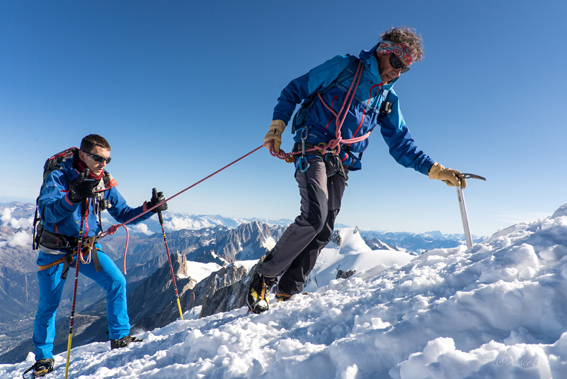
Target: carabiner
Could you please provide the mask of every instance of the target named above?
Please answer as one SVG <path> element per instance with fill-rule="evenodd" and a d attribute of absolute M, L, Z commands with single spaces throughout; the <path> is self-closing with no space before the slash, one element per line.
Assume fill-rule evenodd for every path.
<path fill-rule="evenodd" d="M 302 156 L 298 159 L 299 167 L 300 171 L 303 173 L 307 171 L 307 170 L 310 166 L 310 164 L 305 157 L 306 156 Z M 302 162 L 305 162 L 305 167 L 302 166 L 304 166 Z"/>
<path fill-rule="evenodd" d="M 301 133 L 301 149 L 302 157 L 306 156 L 305 155 L 305 145 L 308 135 L 307 127 L 303 127 L 299 130 Z"/>

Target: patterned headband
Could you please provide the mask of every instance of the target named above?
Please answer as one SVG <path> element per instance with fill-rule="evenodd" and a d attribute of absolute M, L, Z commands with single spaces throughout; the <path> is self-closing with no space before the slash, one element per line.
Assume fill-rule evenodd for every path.
<path fill-rule="evenodd" d="M 402 43 L 398 44 L 390 41 L 381 41 L 376 49 L 376 54 L 393 54 L 401 60 L 406 66 L 410 66 L 414 61 L 413 57 L 411 53 L 411 48 L 407 45 Z"/>

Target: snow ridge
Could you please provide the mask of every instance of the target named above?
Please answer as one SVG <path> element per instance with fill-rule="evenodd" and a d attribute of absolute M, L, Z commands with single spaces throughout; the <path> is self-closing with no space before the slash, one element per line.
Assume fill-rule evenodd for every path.
<path fill-rule="evenodd" d="M 198 319 L 187 313 L 185 321 L 177 321 L 163 328 L 138 333 L 145 341 L 122 350 L 110 351 L 107 343 L 96 343 L 72 349 L 70 376 L 76 378 L 312 378 L 558 378 L 567 377 L 567 262 L 567 216 L 561 208 L 553 216 L 532 222 L 524 222 L 499 231 L 487 240 L 468 249 L 464 247 L 432 250 L 401 266 L 399 261 L 389 261 L 390 267 L 385 267 L 384 255 L 393 252 L 380 250 L 371 251 L 356 238 L 344 238 L 338 255 L 375 254 L 377 263 L 372 266 L 366 257 L 365 268 L 349 279 L 333 279 L 313 293 L 298 295 L 284 303 L 272 303 L 271 311 L 258 315 L 248 314 L 245 308 Z M 34 361 L 31 352 L 26 362 L 0 366 L 0 377 L 16 377 Z M 56 357 L 57 370 L 50 377 L 63 379 L 65 353 Z M 336 255 L 335 246 L 321 252 L 322 257 Z M 315 272 L 324 273 L 324 260 Z"/>

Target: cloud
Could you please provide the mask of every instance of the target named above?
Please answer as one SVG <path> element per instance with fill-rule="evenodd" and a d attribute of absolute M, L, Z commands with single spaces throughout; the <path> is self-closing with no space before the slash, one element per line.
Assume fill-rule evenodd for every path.
<path fill-rule="evenodd" d="M 0 218 L 0 221 L 1 219 L 3 225 L 7 225 L 9 222 L 11 218 L 11 209 L 9 208 L 4 208 L 2 211 Z"/>
<path fill-rule="evenodd" d="M 1 224 L 16 229 L 20 229 L 31 228 L 33 225 L 33 217 L 25 218 L 13 218 L 11 214 L 13 208 L 4 208 L 2 211 L 0 216 Z"/>
<path fill-rule="evenodd" d="M 12 247 L 30 247 L 32 243 L 32 235 L 24 231 L 21 231 L 16 233 L 7 240 L 7 244 Z"/>
<path fill-rule="evenodd" d="M 142 223 L 139 223 L 141 224 L 137 224 L 129 227 L 132 229 L 133 233 L 134 232 L 147 235 L 150 235 L 155 234 L 149 230 L 147 225 Z"/>
<path fill-rule="evenodd" d="M 212 227 L 222 224 L 222 222 L 214 220 L 201 219 L 201 218 L 194 219 L 190 217 L 181 217 L 173 215 L 170 221 L 164 221 L 164 227 L 168 230 L 174 231 L 186 229 L 190 230 L 194 230 L 203 228 Z"/>

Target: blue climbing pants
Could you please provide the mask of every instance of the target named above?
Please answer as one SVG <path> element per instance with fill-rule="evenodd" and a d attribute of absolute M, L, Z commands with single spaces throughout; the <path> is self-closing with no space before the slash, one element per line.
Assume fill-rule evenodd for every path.
<path fill-rule="evenodd" d="M 95 281 L 106 291 L 108 330 L 110 339 L 119 339 L 129 334 L 130 330 L 129 318 L 127 312 L 126 279 L 112 260 L 100 250 L 100 246 L 97 242 L 93 248 L 98 248 L 98 260 L 100 264 L 100 272 L 95 269 L 94 260 L 87 264 L 80 263 L 79 268 L 79 275 L 83 275 Z M 55 336 L 55 322 L 57 310 L 61 299 L 64 284 L 66 280 L 61 278 L 64 262 L 38 272 L 39 286 L 39 302 L 34 324 L 33 340 L 35 347 L 35 354 L 36 360 L 53 358 L 53 344 Z M 38 266 L 47 265 L 59 259 L 61 255 L 48 254 L 40 250 L 37 261 Z M 70 267 L 75 268 L 76 258 Z M 69 276 L 73 275 L 69 271 Z"/>

